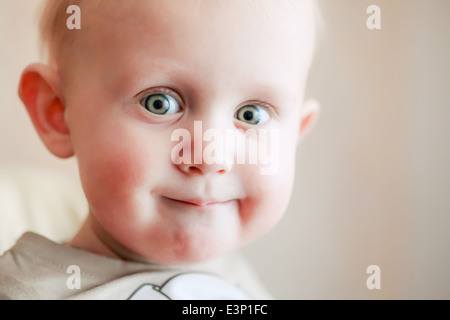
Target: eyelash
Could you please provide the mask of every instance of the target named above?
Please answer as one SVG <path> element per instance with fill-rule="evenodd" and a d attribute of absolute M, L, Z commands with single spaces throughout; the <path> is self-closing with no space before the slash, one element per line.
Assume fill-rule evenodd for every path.
<path fill-rule="evenodd" d="M 266 102 L 263 100 L 252 100 L 247 102 L 246 102 L 243 104 L 241 104 L 242 106 L 247 105 L 255 105 L 263 108 L 270 113 L 272 109 L 273 110 L 275 111 L 275 109 L 270 103 Z"/>
<path fill-rule="evenodd" d="M 242 104 L 241 103 L 237 109 L 243 107 L 241 106 L 250 105 L 255 105 L 265 109 L 269 114 L 271 117 L 272 119 L 273 117 L 278 118 L 279 116 L 279 112 L 278 108 L 274 106 L 265 100 L 261 99 L 262 100 L 251 100 L 247 101 Z"/>
<path fill-rule="evenodd" d="M 181 97 L 175 90 L 163 87 L 158 87 L 154 88 L 145 90 L 137 95 L 137 103 L 139 103 L 144 99 L 151 95 L 160 94 L 168 95 L 173 97 L 177 102 L 179 105 L 181 110 L 184 110 L 184 105 L 185 105 L 183 100 Z"/>

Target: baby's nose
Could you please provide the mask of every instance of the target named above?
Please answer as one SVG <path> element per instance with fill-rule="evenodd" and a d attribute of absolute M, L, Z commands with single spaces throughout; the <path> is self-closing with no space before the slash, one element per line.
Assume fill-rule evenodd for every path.
<path fill-rule="evenodd" d="M 188 174 L 200 174 L 205 175 L 213 173 L 225 174 L 231 171 L 233 166 L 233 157 L 232 150 L 228 146 L 228 139 L 226 134 L 226 130 L 219 130 L 215 128 L 210 128 L 205 130 L 201 121 L 195 121 L 193 126 L 188 129 L 181 129 L 172 140 L 180 142 L 173 148 L 171 155 L 172 161 L 177 167 L 181 171 Z"/>
<path fill-rule="evenodd" d="M 231 171 L 232 167 L 232 164 L 226 163 L 216 163 L 208 164 L 204 162 L 200 164 L 188 164 L 182 163 L 178 165 L 179 170 L 187 174 L 194 175 L 198 174 L 201 175 L 206 175 L 214 173 L 221 174 L 225 174 Z"/>

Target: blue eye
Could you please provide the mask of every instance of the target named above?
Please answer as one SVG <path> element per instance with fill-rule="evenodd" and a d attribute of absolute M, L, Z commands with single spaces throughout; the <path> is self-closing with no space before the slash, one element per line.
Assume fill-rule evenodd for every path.
<path fill-rule="evenodd" d="M 237 111 L 236 118 L 239 120 L 252 125 L 262 124 L 266 122 L 270 119 L 270 115 L 269 114 L 264 108 L 254 105 L 247 105 L 242 107 Z"/>
<path fill-rule="evenodd" d="M 149 112 L 160 115 L 177 113 L 180 109 L 180 106 L 176 100 L 172 96 L 165 94 L 151 94 L 140 102 Z"/>

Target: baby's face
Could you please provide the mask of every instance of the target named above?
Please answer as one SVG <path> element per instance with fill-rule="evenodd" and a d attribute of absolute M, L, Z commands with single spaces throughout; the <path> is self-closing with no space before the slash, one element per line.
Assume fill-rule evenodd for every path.
<path fill-rule="evenodd" d="M 239 247 L 269 231 L 279 220 L 287 207 L 293 183 L 296 148 L 299 136 L 305 83 L 312 53 L 313 39 L 312 18 L 310 10 L 294 9 L 289 1 L 234 1 L 116 1 L 103 1 L 98 8 L 88 4 L 82 10 L 83 18 L 81 34 L 62 60 L 61 70 L 66 110 L 65 117 L 79 164 L 81 178 L 96 227 L 96 236 L 102 238 L 104 233 L 135 254 L 160 263 L 188 263 L 212 258 Z M 202 135 L 209 129 L 216 129 L 215 133 L 233 133 L 247 141 L 258 141 L 263 128 L 273 146 L 265 148 L 271 151 L 271 169 L 263 173 L 270 166 L 260 160 L 237 165 L 232 148 L 223 147 L 223 161 L 208 164 L 205 158 L 194 160 L 194 147 L 206 150 L 211 143 Z M 187 153 L 192 146 L 192 163 L 175 161 Z M 172 136 L 176 132 L 189 133 L 191 140 Z"/>

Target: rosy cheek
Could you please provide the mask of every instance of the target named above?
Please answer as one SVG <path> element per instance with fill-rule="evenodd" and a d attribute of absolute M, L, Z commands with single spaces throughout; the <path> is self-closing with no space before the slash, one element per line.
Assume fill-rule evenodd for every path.
<path fill-rule="evenodd" d="M 277 224 L 284 214 L 290 201 L 295 173 L 295 148 L 290 145 L 291 141 L 287 135 L 282 141 L 279 146 L 277 157 L 278 166 L 273 168 L 272 174 L 264 175 L 259 172 L 254 172 L 249 180 L 251 182 L 249 187 L 251 191 L 248 203 L 248 209 L 243 211 L 247 213 L 243 217 L 249 221 L 251 216 L 254 219 L 252 227 L 257 232 L 263 230 L 260 234 L 272 228 Z"/>
<path fill-rule="evenodd" d="M 131 141 L 123 139 L 123 135 L 115 135 L 107 138 L 99 136 L 91 138 L 92 142 L 78 156 L 80 167 L 80 172 L 88 198 L 93 201 L 92 206 L 100 199 L 115 203 L 119 200 L 129 198 L 134 190 L 134 188 L 142 183 L 143 175 L 142 168 L 146 166 L 141 160 L 145 157 L 145 153 L 141 152 L 140 156 L 136 151 L 138 148 Z"/>

